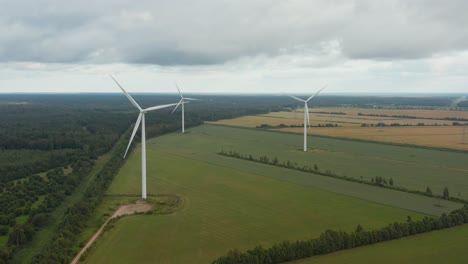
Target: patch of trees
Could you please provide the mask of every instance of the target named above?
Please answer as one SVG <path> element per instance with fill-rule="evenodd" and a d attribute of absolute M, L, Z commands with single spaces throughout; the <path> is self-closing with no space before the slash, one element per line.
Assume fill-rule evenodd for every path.
<path fill-rule="evenodd" d="M 337 115 L 347 115 L 346 113 L 342 112 L 330 112 L 318 111 L 314 111 L 310 113 L 326 114 Z"/>
<path fill-rule="evenodd" d="M 397 123 L 392 123 L 389 125 L 385 124 L 387 123 L 380 122 L 379 123 L 373 124 L 362 123 L 361 126 L 362 127 L 380 127 L 391 126 L 393 127 L 398 126 L 402 126 L 401 124 Z M 405 126 L 413 126 L 409 124 L 404 124 L 406 125 L 402 125 Z"/>
<path fill-rule="evenodd" d="M 0 193 L 0 230 L 5 227 L 11 227 L 11 232 L 8 234 L 8 228 L 4 231 L 0 233 L 0 235 L 8 235 L 8 239 L 6 247 L 0 251 L 0 263 L 9 261 L 15 251 L 25 245 L 32 240 L 36 232 L 42 227 L 48 224 L 50 214 L 63 200 L 66 196 L 71 195 L 76 186 L 80 183 L 81 179 L 89 173 L 93 165 L 93 161 L 82 158 L 71 164 L 72 172 L 66 175 L 62 167 L 51 170 L 43 177 L 35 175 L 13 182 L 11 181 L 3 185 L 2 191 Z M 24 223 L 16 223 L 16 217 L 27 215 L 27 221 Z"/>
<path fill-rule="evenodd" d="M 211 263 L 216 264 L 268 264 L 281 263 L 334 252 L 401 238 L 414 235 L 448 228 L 461 225 L 468 223 L 468 207 L 466 204 L 462 209 L 455 210 L 448 214 L 444 214 L 438 218 L 425 217 L 421 220 L 417 221 L 413 221 L 409 215 L 406 222 L 395 222 L 379 229 L 366 231 L 361 225 L 357 226 L 354 232 L 327 230 L 317 238 L 307 240 L 291 241 L 284 241 L 267 248 L 259 246 L 245 252 L 241 252 L 235 249 L 230 251 L 224 256 L 219 258 Z"/>
<path fill-rule="evenodd" d="M 421 123 L 413 124 L 403 124 L 403 125 L 399 123 L 392 123 L 388 125 L 386 123 L 380 122 L 376 124 L 361 123 L 361 127 L 382 127 L 389 126 L 393 127 L 404 126 L 408 127 L 409 126 L 449 126 L 446 124 L 436 124 L 438 123 L 430 124 Z M 464 123 L 454 122 L 451 124 L 454 126 L 463 126 L 467 125 L 468 127 L 468 123 Z"/>
<path fill-rule="evenodd" d="M 378 186 L 387 186 L 385 185 L 393 186 L 394 184 L 394 182 L 392 178 L 391 178 L 387 181 L 384 177 L 378 176 L 371 178 L 371 183 L 372 183 Z"/>
<path fill-rule="evenodd" d="M 468 121 L 468 119 L 464 118 L 449 117 L 439 118 L 421 117 L 405 115 L 395 115 L 377 114 L 368 114 L 358 113 L 359 116 L 364 116 L 383 117 L 401 118 L 408 119 L 420 119 L 437 120 L 441 120 L 460 121 Z"/>
<path fill-rule="evenodd" d="M 0 150 L 0 182 L 7 182 L 27 177 L 37 173 L 48 171 L 49 169 L 58 167 L 73 163 L 75 161 L 80 159 L 85 154 L 78 150 L 68 149 L 49 150 L 51 151 L 34 150 L 21 149 L 17 150 Z"/>
<path fill-rule="evenodd" d="M 303 124 L 299 124 L 295 125 L 293 124 L 289 125 L 283 124 L 275 125 L 277 126 L 266 124 L 262 124 L 258 126 L 256 126 L 256 128 L 265 129 L 285 128 L 289 127 L 293 128 L 296 127 L 302 127 L 305 125 Z M 311 125 L 310 127 L 338 127 L 338 124 L 328 123 L 324 124 Z"/>
<path fill-rule="evenodd" d="M 285 161 L 280 161 L 277 157 L 271 158 L 267 156 L 254 157 L 252 154 L 242 154 L 232 150 L 226 151 L 222 150 L 217 154 L 221 155 L 261 163 L 300 171 L 339 179 L 364 184 L 376 186 L 400 191 L 442 199 L 468 204 L 468 201 L 457 197 L 453 197 L 449 196 L 448 188 L 446 186 L 441 195 L 433 194 L 429 187 L 424 191 L 407 189 L 407 188 L 395 185 L 393 178 L 386 179 L 386 178 L 380 176 L 372 177 L 370 181 L 363 178 L 356 178 L 337 174 L 329 170 L 321 171 L 316 163 L 312 166 L 304 165 L 299 165 L 298 163 L 289 160 Z"/>
<path fill-rule="evenodd" d="M 86 189 L 85 194 L 82 199 L 68 208 L 58 229 L 50 244 L 45 247 L 40 254 L 36 255 L 33 260 L 34 263 L 69 263 L 77 252 L 75 246 L 77 243 L 79 235 L 85 226 L 86 221 L 95 208 L 100 202 L 109 185 L 123 163 L 122 154 L 126 147 L 126 140 L 120 140 L 112 156 L 97 175 L 92 184 Z"/>
<path fill-rule="evenodd" d="M 468 123 L 453 122 L 452 125 L 455 126 L 468 126 Z"/>
<path fill-rule="evenodd" d="M 420 119 L 419 117 L 406 115 L 394 115 L 378 114 L 368 114 L 358 113 L 358 116 L 365 116 L 382 117 L 391 117 L 396 118 L 413 119 Z"/>

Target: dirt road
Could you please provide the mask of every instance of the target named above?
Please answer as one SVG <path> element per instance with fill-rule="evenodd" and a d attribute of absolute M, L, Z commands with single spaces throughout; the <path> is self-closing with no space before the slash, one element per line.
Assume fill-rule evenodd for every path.
<path fill-rule="evenodd" d="M 137 213 L 147 212 L 153 209 L 153 205 L 143 201 L 139 201 L 135 204 L 125 205 L 119 207 L 113 214 L 100 228 L 92 237 L 88 242 L 81 250 L 73 260 L 70 264 L 75 264 L 79 262 L 80 258 L 86 251 L 95 241 L 99 236 L 102 232 L 104 228 L 111 219 L 121 216 L 126 215 Z"/>

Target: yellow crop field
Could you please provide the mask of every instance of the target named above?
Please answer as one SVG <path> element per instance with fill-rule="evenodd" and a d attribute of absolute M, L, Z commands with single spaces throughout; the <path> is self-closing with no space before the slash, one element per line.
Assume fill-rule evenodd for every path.
<path fill-rule="evenodd" d="M 448 120 L 417 119 L 411 118 L 380 117 L 372 116 L 364 116 L 354 115 L 342 115 L 318 113 L 313 113 L 316 111 L 310 111 L 310 121 L 311 126 L 316 126 L 320 124 L 335 124 L 341 127 L 359 127 L 363 124 L 371 125 L 375 125 L 379 123 L 384 123 L 387 125 L 397 123 L 403 126 L 408 125 L 417 125 L 421 123 L 427 126 L 440 125 L 447 125 L 451 126 L 454 121 Z M 288 125 L 299 125 L 303 124 L 303 112 L 275 112 L 270 114 L 251 116 L 246 116 L 232 119 L 222 120 L 213 123 L 228 125 L 247 127 L 256 127 L 265 124 L 272 126 L 277 126 L 281 124 Z M 458 121 L 462 123 L 468 123 L 468 121 Z"/>
<path fill-rule="evenodd" d="M 332 108 L 310 108 L 309 111 L 312 112 L 342 112 L 351 115 L 356 116 L 360 113 L 368 115 L 369 114 L 383 115 L 396 116 L 402 116 L 402 115 L 419 117 L 422 118 L 433 118 L 437 119 L 450 118 L 463 118 L 468 119 L 468 111 L 437 110 L 431 110 L 409 109 L 378 109 L 356 108 L 330 107 Z"/>
<path fill-rule="evenodd" d="M 339 127 L 313 127 L 309 130 L 309 134 L 321 135 L 333 137 L 349 138 L 396 143 L 468 150 L 468 135 L 464 136 L 467 126 L 452 126 L 454 121 L 438 119 L 437 118 L 468 118 L 468 111 L 432 110 L 405 110 L 383 109 L 345 108 L 333 107 L 335 108 L 310 108 L 310 115 L 311 127 L 326 124 L 335 124 Z M 289 127 L 279 128 L 280 124 L 299 126 L 303 125 L 303 113 L 301 109 L 293 112 L 272 112 L 264 115 L 248 116 L 212 122 L 218 124 L 254 128 L 263 125 L 268 125 L 277 128 L 271 128 L 279 131 L 303 133 L 303 129 L 299 127 Z M 413 118 L 391 117 L 392 116 L 412 116 L 421 118 Z M 374 126 L 383 122 L 387 126 Z M 366 115 L 388 115 L 385 117 Z M 461 123 L 468 123 L 468 121 L 457 121 Z M 390 126 L 397 123 L 401 126 Z M 416 126 L 421 123 L 425 126 Z M 368 125 L 363 128 L 363 124 Z"/>
<path fill-rule="evenodd" d="M 468 142 L 464 142 L 464 127 L 455 126 L 423 127 L 414 126 L 412 127 L 349 127 L 327 128 L 312 128 L 307 132 L 311 135 L 320 135 L 334 137 L 359 139 L 375 141 L 396 143 L 417 145 L 435 147 L 448 148 L 464 150 L 468 150 Z M 299 128 L 283 128 L 276 130 L 288 132 L 303 133 L 303 129 Z"/>
<path fill-rule="evenodd" d="M 386 125 L 390 125 L 393 123 L 398 123 L 401 125 L 416 125 L 420 123 L 427 125 L 451 125 L 455 121 L 445 120 L 417 119 L 388 117 L 365 116 L 353 115 L 338 115 L 334 114 L 314 113 L 316 111 L 310 111 L 310 115 L 311 125 L 316 124 L 335 123 L 341 126 L 361 126 L 361 124 L 370 124 L 385 123 Z M 296 120 L 296 123 L 303 124 L 303 112 L 277 112 L 264 115 L 257 116 L 257 117 L 274 118 L 286 120 Z M 265 118 L 262 122 L 267 122 Z M 297 118 L 298 115 L 301 118 Z"/>

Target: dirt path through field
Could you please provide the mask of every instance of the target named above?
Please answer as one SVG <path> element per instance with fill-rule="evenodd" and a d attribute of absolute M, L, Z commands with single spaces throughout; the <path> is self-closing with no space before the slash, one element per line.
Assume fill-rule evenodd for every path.
<path fill-rule="evenodd" d="M 139 200 L 136 204 L 132 204 L 120 206 L 113 214 L 100 228 L 92 237 L 88 242 L 81 250 L 73 260 L 70 264 L 75 264 L 79 262 L 80 258 L 86 251 L 95 241 L 99 236 L 102 232 L 104 228 L 111 219 L 121 216 L 126 215 L 130 215 L 136 213 L 138 213 L 147 212 L 153 209 L 153 205 L 150 204 L 144 201 Z"/>

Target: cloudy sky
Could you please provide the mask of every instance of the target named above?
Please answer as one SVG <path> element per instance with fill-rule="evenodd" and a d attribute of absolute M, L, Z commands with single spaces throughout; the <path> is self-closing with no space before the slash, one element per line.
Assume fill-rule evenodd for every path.
<path fill-rule="evenodd" d="M 0 93 L 21 92 L 120 92 L 107 75 L 111 72 L 130 92 L 174 92 L 175 80 L 187 92 L 210 92 L 275 93 L 279 92 L 310 93 L 328 83 L 328 93 L 350 93 L 357 92 L 380 93 L 415 93 L 468 92 L 468 1 L 417 1 L 351 1 L 328 0 L 324 1 L 296 0 L 261 1 L 253 0 L 150 1 L 110 0 L 93 1 L 33 0 L 0 0 Z"/>

